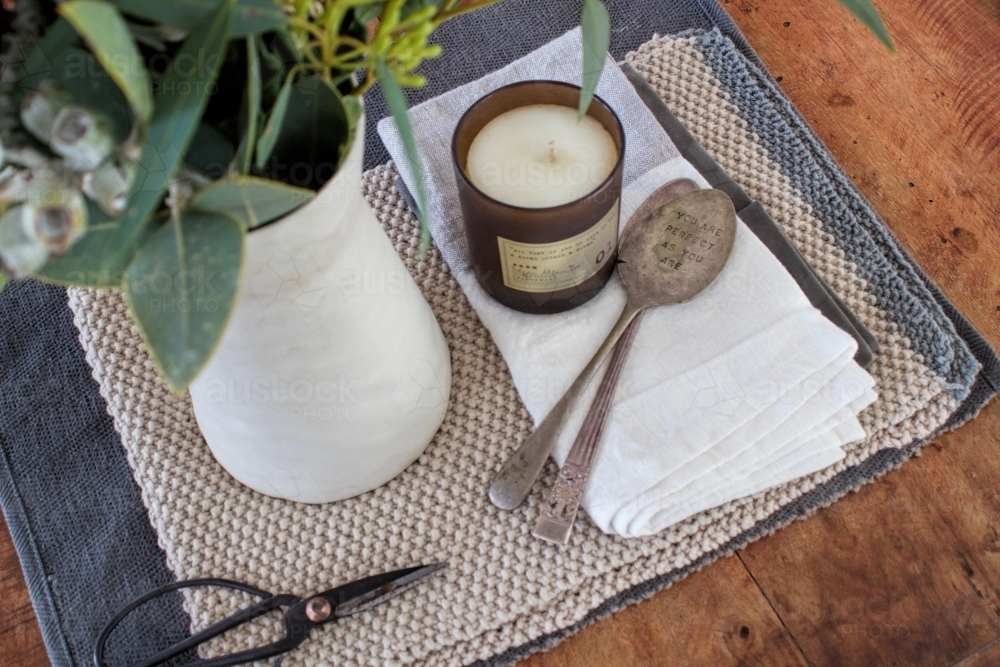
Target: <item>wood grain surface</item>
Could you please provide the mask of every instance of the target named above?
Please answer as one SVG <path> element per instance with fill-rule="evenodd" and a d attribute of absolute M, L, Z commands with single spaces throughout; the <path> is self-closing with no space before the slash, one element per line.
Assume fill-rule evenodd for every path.
<path fill-rule="evenodd" d="M 6 667 L 48 667 L 49 662 L 20 567 L 4 518 L 0 514 L 0 604 L 3 608 L 0 612 L 0 663 Z"/>
<path fill-rule="evenodd" d="M 979 667 L 1000 666 L 1000 407 L 995 401 L 970 423 L 925 448 L 922 455 L 830 507 L 688 577 L 670 589 L 587 628 L 550 651 L 525 660 L 524 667 L 622 667 L 658 665 L 895 667 L 957 665 Z M 834 0 L 723 0 L 724 5 L 786 92 L 917 261 L 996 348 L 1000 342 L 1000 2 L 990 0 L 875 0 L 898 47 L 891 55 Z M 34 667 L 48 664 L 10 539 L 4 526 L 0 532 L 0 664 L 9 667 Z"/>

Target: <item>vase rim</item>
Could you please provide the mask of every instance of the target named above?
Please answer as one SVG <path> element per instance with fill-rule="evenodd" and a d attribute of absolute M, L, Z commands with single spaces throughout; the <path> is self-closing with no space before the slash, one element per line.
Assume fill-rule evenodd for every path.
<path fill-rule="evenodd" d="M 246 234 L 251 234 L 259 230 L 269 227 L 282 221 L 289 216 L 298 212 L 317 201 L 323 192 L 345 172 L 345 168 L 350 161 L 353 153 L 357 150 L 360 142 L 362 152 L 366 130 L 366 116 L 363 110 L 357 121 L 353 135 L 350 140 L 350 146 L 344 155 L 333 175 L 318 189 L 314 191 L 314 197 L 281 216 L 251 229 Z"/>

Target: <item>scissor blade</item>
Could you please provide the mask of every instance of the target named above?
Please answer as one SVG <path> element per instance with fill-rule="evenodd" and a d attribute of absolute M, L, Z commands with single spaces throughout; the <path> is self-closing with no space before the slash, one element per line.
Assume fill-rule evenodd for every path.
<path fill-rule="evenodd" d="M 372 576 L 331 590 L 321 594 L 335 604 L 333 617 L 345 617 L 371 608 L 401 593 L 420 582 L 424 578 L 445 568 L 449 565 L 445 562 L 413 567 Z"/>

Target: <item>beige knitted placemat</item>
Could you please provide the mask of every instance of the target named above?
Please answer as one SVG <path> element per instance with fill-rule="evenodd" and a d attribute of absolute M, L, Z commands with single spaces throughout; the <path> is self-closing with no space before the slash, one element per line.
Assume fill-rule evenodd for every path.
<path fill-rule="evenodd" d="M 438 435 L 417 462 L 385 486 L 353 499 L 326 505 L 303 505 L 266 497 L 238 484 L 214 461 L 198 430 L 189 399 L 173 397 L 159 379 L 120 293 L 70 289 L 70 303 L 86 354 L 119 433 L 168 564 L 179 579 L 210 576 L 237 579 L 270 591 L 306 594 L 377 572 L 426 562 L 449 561 L 450 568 L 404 596 L 340 623 L 327 626 L 285 659 L 284 666 L 355 665 L 463 665 L 504 653 L 576 626 L 609 600 L 652 579 L 696 565 L 803 494 L 882 449 L 906 445 L 939 429 L 958 403 L 944 388 L 944 379 L 929 368 L 879 306 L 857 271 L 753 136 L 692 43 L 665 38 L 646 45 L 628 61 L 648 79 L 711 154 L 753 196 L 762 202 L 816 267 L 877 337 L 882 347 L 871 369 L 881 398 L 862 415 L 868 438 L 850 448 L 846 461 L 814 475 L 701 513 L 653 537 L 627 540 L 606 535 L 582 518 L 567 548 L 558 548 L 538 541 L 529 534 L 540 509 L 538 492 L 517 512 L 497 511 L 485 497 L 489 479 L 532 428 L 502 358 L 435 249 L 420 263 L 413 259 L 418 241 L 416 221 L 393 186 L 396 173 L 391 164 L 366 172 L 363 191 L 439 320 L 452 353 L 453 387 L 448 412 Z M 241 596 L 202 592 L 186 599 L 195 630 L 231 612 Z M 238 650 L 270 641 L 276 627 L 265 623 L 227 636 L 210 647 L 209 653 Z"/>

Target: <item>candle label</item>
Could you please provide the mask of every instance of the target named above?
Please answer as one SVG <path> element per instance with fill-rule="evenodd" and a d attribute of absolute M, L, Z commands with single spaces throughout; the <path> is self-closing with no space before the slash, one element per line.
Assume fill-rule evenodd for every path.
<path fill-rule="evenodd" d="M 528 292 L 552 292 L 577 286 L 598 272 L 613 255 L 617 240 L 619 201 L 616 201 L 609 211 L 591 228 L 573 237 L 552 243 L 532 244 L 518 242 L 498 236 L 498 240 L 504 284 L 510 288 Z"/>

